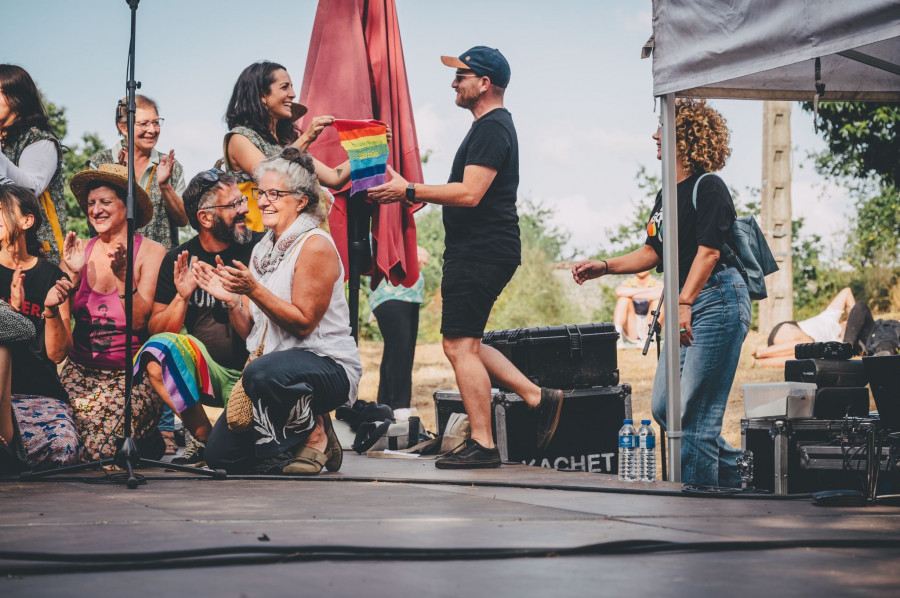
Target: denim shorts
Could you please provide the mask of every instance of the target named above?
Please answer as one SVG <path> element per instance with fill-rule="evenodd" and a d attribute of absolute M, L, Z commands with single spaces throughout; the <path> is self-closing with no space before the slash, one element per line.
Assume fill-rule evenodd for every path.
<path fill-rule="evenodd" d="M 502 291 L 511 279 L 519 264 L 485 262 L 457 259 L 444 261 L 441 288 L 442 302 L 442 312 L 441 335 L 448 336 L 478 338 L 482 337 L 493 306 Z"/>

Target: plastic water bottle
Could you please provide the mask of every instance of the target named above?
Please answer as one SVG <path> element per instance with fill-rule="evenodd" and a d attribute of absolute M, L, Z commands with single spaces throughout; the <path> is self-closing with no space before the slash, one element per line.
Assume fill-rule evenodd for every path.
<path fill-rule="evenodd" d="M 627 419 L 623 421 L 623 427 L 619 430 L 618 449 L 618 481 L 633 482 L 637 480 L 637 465 L 636 461 L 637 437 L 636 432 L 631 419 Z"/>
<path fill-rule="evenodd" d="M 650 420 L 644 419 L 638 432 L 638 458 L 639 480 L 642 482 L 654 482 L 656 478 L 655 453 L 655 434 Z"/>

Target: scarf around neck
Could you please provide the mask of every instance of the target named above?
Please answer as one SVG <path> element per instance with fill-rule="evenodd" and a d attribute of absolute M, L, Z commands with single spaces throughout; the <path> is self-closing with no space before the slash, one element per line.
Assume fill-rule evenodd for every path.
<path fill-rule="evenodd" d="M 320 223 L 320 219 L 311 213 L 301 213 L 276 242 L 273 231 L 269 230 L 259 242 L 252 254 L 251 265 L 252 272 L 259 282 L 264 284 L 285 258 L 309 231 L 317 227 Z"/>

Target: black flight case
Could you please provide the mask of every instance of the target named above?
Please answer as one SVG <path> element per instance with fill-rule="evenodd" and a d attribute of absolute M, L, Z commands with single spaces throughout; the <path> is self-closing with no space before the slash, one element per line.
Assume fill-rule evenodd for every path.
<path fill-rule="evenodd" d="M 623 419 L 631 418 L 631 385 L 624 384 L 616 386 L 585 388 L 566 391 L 559 422 L 554 438 L 544 452 L 536 449 L 537 414 L 516 394 L 492 389 L 492 425 L 494 438 L 504 462 L 511 462 L 562 470 L 573 470 L 617 474 L 617 460 L 618 432 Z M 438 391 L 434 392 L 436 416 L 439 432 L 442 433 L 451 414 L 465 411 L 458 391 Z"/>

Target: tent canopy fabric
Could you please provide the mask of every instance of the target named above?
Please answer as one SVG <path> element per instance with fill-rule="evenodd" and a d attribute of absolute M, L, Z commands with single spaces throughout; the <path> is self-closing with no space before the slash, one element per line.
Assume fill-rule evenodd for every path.
<path fill-rule="evenodd" d="M 825 93 L 820 100 L 900 101 L 900 2 L 895 0 L 668 0 L 653 0 L 653 25 L 654 39 L 653 80 L 655 97 L 671 93 L 681 97 L 694 97 L 781 100 L 812 100 L 816 93 L 816 58 L 820 59 L 820 81 L 825 84 Z"/>
<path fill-rule="evenodd" d="M 817 98 L 826 101 L 900 101 L 900 1 L 890 0 L 653 0 L 653 78 L 654 96 L 661 98 L 662 198 L 665 217 L 677 222 L 675 134 L 675 97 L 789 100 L 815 100 L 818 82 L 825 84 L 824 93 Z M 679 351 L 666 351 L 667 420 L 669 473 L 673 481 L 681 481 L 681 412 Z M 678 252 L 676 234 L 664 238 L 664 278 L 666 288 L 678 287 Z M 665 338 L 679 339 L 677 318 L 665 320 Z M 668 313 L 678 313 L 677 293 L 665 293 L 665 308 Z"/>

